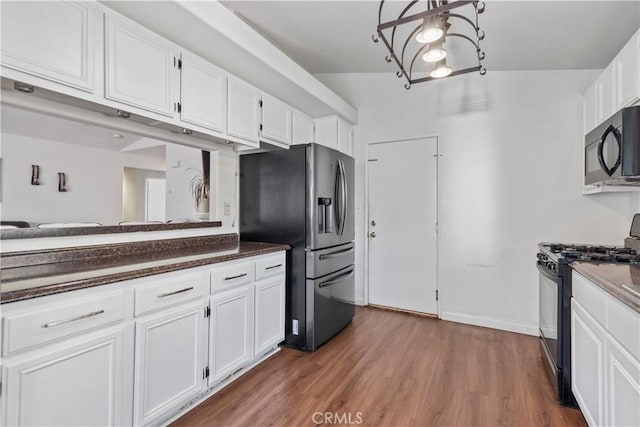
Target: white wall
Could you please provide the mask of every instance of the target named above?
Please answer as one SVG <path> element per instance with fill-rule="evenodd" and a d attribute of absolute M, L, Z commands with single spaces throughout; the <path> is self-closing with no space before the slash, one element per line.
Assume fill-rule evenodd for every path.
<path fill-rule="evenodd" d="M 629 193 L 581 196 L 582 144 L 582 117 L 581 94 L 598 73 L 591 71 L 490 72 L 484 77 L 474 74 L 414 86 L 408 91 L 403 88 L 404 82 L 392 74 L 325 74 L 317 77 L 359 110 L 359 124 L 355 129 L 356 177 L 357 273 L 356 296 L 361 302 L 364 297 L 364 245 L 365 241 L 364 207 L 365 147 L 367 143 L 439 134 L 441 143 L 440 182 L 439 286 L 442 318 L 536 334 L 538 314 L 538 275 L 534 263 L 538 241 L 555 241 L 621 244 L 628 232 L 632 216 L 640 206 L 638 195 Z"/>
<path fill-rule="evenodd" d="M 21 220 L 33 223 L 60 222 L 97 222 L 107 225 L 113 225 L 123 220 L 123 170 L 125 166 L 145 169 L 164 170 L 164 161 L 149 157 L 109 150 L 3 133 L 2 138 L 2 155 L 3 159 L 2 182 L 2 220 Z M 31 186 L 31 165 L 40 165 L 41 186 Z M 58 192 L 58 172 L 65 172 L 67 181 L 68 192 Z"/>

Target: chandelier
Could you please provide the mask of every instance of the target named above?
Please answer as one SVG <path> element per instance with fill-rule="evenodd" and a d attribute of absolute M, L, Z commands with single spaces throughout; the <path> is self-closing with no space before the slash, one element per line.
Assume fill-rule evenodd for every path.
<path fill-rule="evenodd" d="M 478 27 L 478 15 L 484 12 L 485 6 L 483 1 L 458 0 L 454 1 L 440 0 L 410 1 L 395 20 L 382 23 L 383 7 L 386 0 L 380 0 L 377 31 L 371 38 L 377 44 L 381 39 L 390 53 L 384 59 L 390 63 L 394 61 L 400 69 L 396 73 L 399 78 L 404 77 L 407 81 L 404 88 L 409 89 L 414 84 L 477 71 L 483 76 L 487 73 L 482 64 L 485 54 L 480 47 L 480 41 L 484 39 L 486 33 Z M 458 38 L 468 41 L 474 48 L 477 65 L 456 70 L 447 65 L 447 51 L 444 46 L 449 38 Z M 428 76 L 414 78 L 414 67 L 421 63 L 418 60 L 434 65 Z M 474 10 L 471 18 L 454 12 L 465 6 L 471 6 Z M 400 36 L 401 26 L 405 34 L 409 31 L 409 36 Z M 465 27 L 468 23 L 466 34 L 461 32 Z"/>

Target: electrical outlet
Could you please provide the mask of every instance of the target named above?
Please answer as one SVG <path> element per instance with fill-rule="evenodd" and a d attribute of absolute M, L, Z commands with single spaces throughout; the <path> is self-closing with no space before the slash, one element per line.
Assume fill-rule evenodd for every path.
<path fill-rule="evenodd" d="M 230 215 L 230 202 L 224 202 L 224 215 Z"/>

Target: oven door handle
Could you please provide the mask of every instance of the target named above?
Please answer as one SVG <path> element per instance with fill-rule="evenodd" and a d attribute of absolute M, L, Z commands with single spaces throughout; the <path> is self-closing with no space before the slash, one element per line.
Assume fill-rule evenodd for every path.
<path fill-rule="evenodd" d="M 543 267 L 540 263 L 541 262 L 536 262 L 537 268 L 540 272 L 542 274 L 547 278 L 550 280 L 554 281 L 555 283 L 559 284 L 560 280 L 561 280 L 560 276 L 555 275 L 551 273 Z"/>

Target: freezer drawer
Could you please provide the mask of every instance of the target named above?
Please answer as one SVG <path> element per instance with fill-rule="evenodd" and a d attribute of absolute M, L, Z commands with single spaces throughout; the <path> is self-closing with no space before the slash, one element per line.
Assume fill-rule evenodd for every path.
<path fill-rule="evenodd" d="M 354 263 L 355 255 L 354 243 L 348 243 L 348 244 L 320 250 L 306 252 L 306 277 L 312 279 L 324 276 L 342 269 Z"/>
<path fill-rule="evenodd" d="M 337 334 L 352 321 L 355 311 L 354 303 L 355 295 L 355 281 L 354 277 L 355 267 L 351 265 L 339 271 L 321 278 L 307 280 L 307 289 L 313 289 L 313 319 L 307 319 L 307 344 L 310 350 L 314 350 Z"/>

